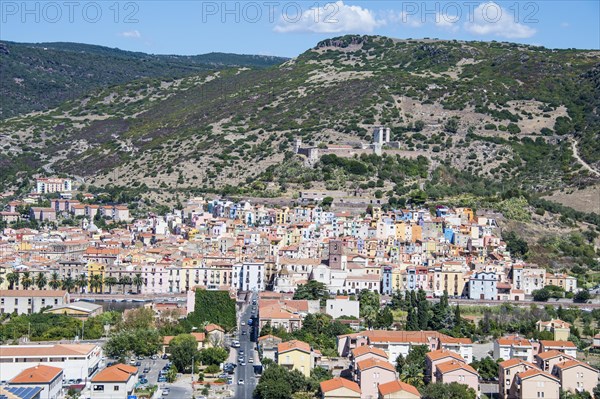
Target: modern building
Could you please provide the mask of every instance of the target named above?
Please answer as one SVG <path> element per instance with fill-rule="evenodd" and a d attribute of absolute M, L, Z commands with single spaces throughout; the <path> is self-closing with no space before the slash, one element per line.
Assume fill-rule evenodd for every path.
<path fill-rule="evenodd" d="M 60 192 L 67 192 L 72 191 L 72 180 L 64 178 L 36 178 L 36 193 L 40 194 L 44 194 Z"/>
<path fill-rule="evenodd" d="M 522 337 L 516 336 L 505 336 L 494 341 L 493 355 L 494 359 L 520 359 L 529 362 L 533 362 L 533 347 L 530 341 Z"/>
<path fill-rule="evenodd" d="M 26 369 L 40 365 L 45 365 L 55 367 L 62 367 L 64 379 L 77 379 L 86 380 L 94 374 L 99 367 L 102 356 L 102 350 L 99 345 L 91 344 L 56 344 L 54 345 L 18 345 L 0 346 L 0 380 L 8 381 L 14 378 L 20 373 Z"/>
<path fill-rule="evenodd" d="M 76 302 L 53 306 L 52 308 L 44 311 L 44 313 L 60 314 L 69 316 L 85 320 L 90 317 L 99 316 L 103 311 L 103 307 L 97 304 L 84 301 L 78 301 Z"/>
<path fill-rule="evenodd" d="M 377 398 L 379 394 L 378 387 L 379 385 L 394 381 L 396 380 L 396 372 L 394 366 L 387 361 L 376 358 L 370 358 L 356 363 L 355 378 L 361 389 L 363 399 L 372 398 Z"/>

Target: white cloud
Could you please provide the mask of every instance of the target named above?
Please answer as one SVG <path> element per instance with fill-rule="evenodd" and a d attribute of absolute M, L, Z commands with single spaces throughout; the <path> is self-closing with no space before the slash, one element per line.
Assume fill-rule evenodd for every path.
<path fill-rule="evenodd" d="M 570 26 L 571 25 L 567 22 L 562 22 L 560 25 L 561 28 L 569 28 Z"/>
<path fill-rule="evenodd" d="M 452 32 L 456 32 L 459 30 L 459 26 L 458 22 L 460 18 L 458 16 L 441 13 L 436 13 L 435 25 L 438 27 Z"/>
<path fill-rule="evenodd" d="M 119 37 L 120 36 L 127 38 L 131 38 L 138 39 L 142 37 L 141 33 L 137 30 L 132 30 L 130 31 L 124 31 L 119 33 Z"/>
<path fill-rule="evenodd" d="M 289 6 L 283 10 L 284 12 L 278 23 L 274 28 L 274 31 L 282 33 L 299 32 L 327 33 L 353 32 L 361 32 L 370 33 L 376 28 L 385 24 L 385 20 L 378 20 L 371 10 L 357 6 L 346 5 L 342 0 L 326 4 L 322 7 L 311 8 L 306 10 L 301 10 L 300 6 L 296 7 Z M 294 3 L 299 5 L 305 3 Z"/>
<path fill-rule="evenodd" d="M 536 30 L 528 26 L 515 21 L 514 15 L 494 2 L 487 2 L 481 4 L 474 9 L 474 12 L 469 21 L 464 24 L 465 29 L 469 32 L 476 35 L 492 35 L 511 39 L 522 38 L 529 38 L 535 34 Z"/>
<path fill-rule="evenodd" d="M 397 12 L 393 11 L 389 11 L 385 17 L 386 21 L 392 24 L 397 24 L 406 26 L 416 28 L 423 26 L 424 24 L 419 17 L 414 14 L 410 14 L 404 11 Z"/>

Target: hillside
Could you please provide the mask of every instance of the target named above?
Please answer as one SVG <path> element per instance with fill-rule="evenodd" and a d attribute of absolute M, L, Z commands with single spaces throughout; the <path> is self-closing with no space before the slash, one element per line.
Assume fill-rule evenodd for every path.
<path fill-rule="evenodd" d="M 192 75 L 207 70 L 236 66 L 257 67 L 264 67 L 284 62 L 284 58 L 266 56 L 214 53 L 192 56 L 156 55 L 125 51 L 106 47 L 74 43 L 25 43 L 3 42 L 0 45 L 0 95 L 2 99 L 0 106 L 0 118 L 6 118 L 27 112 L 44 110 L 58 106 L 63 101 L 80 97 L 95 89 L 129 82 L 146 77 L 158 77 L 171 78 Z"/>
<path fill-rule="evenodd" d="M 349 191 L 359 189 L 397 198 L 413 196 L 420 186 L 430 198 L 447 198 L 464 194 L 479 196 L 503 193 L 545 193 L 597 183 L 600 158 L 598 102 L 600 98 L 600 51 L 556 50 L 506 43 L 417 40 L 400 40 L 370 36 L 348 36 L 326 40 L 292 60 L 263 69 L 232 68 L 169 79 L 142 79 L 131 83 L 100 89 L 86 96 L 63 103 L 52 111 L 13 118 L 0 124 L 3 146 L 0 158 L 0 182 L 4 188 L 28 186 L 27 177 L 41 170 L 78 175 L 94 186 L 133 187 L 136 192 L 164 200 L 174 200 L 178 191 L 209 192 L 262 196 L 291 196 L 291 188 L 324 188 Z M 379 125 L 388 125 L 399 148 L 384 148 L 382 158 L 358 148 L 371 140 L 372 128 Z M 295 138 L 319 147 L 328 156 L 312 168 L 291 152 Z M 576 147 L 580 160 L 572 152 Z"/>

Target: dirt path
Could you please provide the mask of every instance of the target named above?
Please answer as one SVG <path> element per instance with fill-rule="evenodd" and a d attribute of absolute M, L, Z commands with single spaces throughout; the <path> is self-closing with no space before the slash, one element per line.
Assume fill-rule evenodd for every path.
<path fill-rule="evenodd" d="M 600 177 L 600 172 L 599 172 L 593 168 L 588 164 L 579 156 L 577 148 L 577 142 L 576 140 L 572 140 L 571 142 L 573 154 L 576 159 L 588 170 L 593 174 L 599 177 Z"/>

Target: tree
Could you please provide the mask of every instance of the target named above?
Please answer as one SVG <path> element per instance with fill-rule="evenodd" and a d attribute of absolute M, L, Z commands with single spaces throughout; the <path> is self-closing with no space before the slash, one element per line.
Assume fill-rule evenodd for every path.
<path fill-rule="evenodd" d="M 329 298 L 329 292 L 326 285 L 322 283 L 315 280 L 311 280 L 304 284 L 299 284 L 294 294 L 293 299 L 319 300 Z"/>
<path fill-rule="evenodd" d="M 84 288 L 87 287 L 88 283 L 88 280 L 86 275 L 82 273 L 76 277 L 73 284 L 79 288 L 79 292 L 83 293 L 84 292 Z"/>
<path fill-rule="evenodd" d="M 193 359 L 199 359 L 198 344 L 195 337 L 190 334 L 181 334 L 174 337 L 169 344 L 172 362 L 175 367 L 182 372 L 186 372 L 187 370 L 191 370 L 191 367 Z"/>
<path fill-rule="evenodd" d="M 219 373 L 220 369 L 220 368 L 218 365 L 212 364 L 208 366 L 204 371 L 205 374 L 213 375 L 213 376 L 218 373 Z"/>
<path fill-rule="evenodd" d="M 509 231 L 502 235 L 502 239 L 507 243 L 507 249 L 514 257 L 518 257 L 526 260 L 529 249 L 527 242 L 520 237 L 513 231 Z"/>
<path fill-rule="evenodd" d="M 199 359 L 203 364 L 208 365 L 218 365 L 226 361 L 228 357 L 228 352 L 224 348 L 218 347 L 212 347 L 201 350 L 199 355 Z"/>
<path fill-rule="evenodd" d="M 377 313 L 377 315 L 375 321 L 375 327 L 378 328 L 388 328 L 392 325 L 393 321 L 393 315 L 390 308 L 387 306 L 383 308 Z"/>
<path fill-rule="evenodd" d="M 18 273 L 11 272 L 6 275 L 7 282 L 9 283 L 9 289 L 13 290 L 16 283 L 17 285 L 20 279 Z"/>
<path fill-rule="evenodd" d="M 33 286 L 33 280 L 32 280 L 30 272 L 26 271 L 27 272 L 23 272 L 21 276 L 21 285 L 26 291 L 32 284 Z"/>
<path fill-rule="evenodd" d="M 109 290 L 109 294 L 112 294 L 112 288 L 118 284 L 118 281 L 116 277 L 113 277 L 112 276 L 105 278 L 104 283 L 104 284 L 108 286 Z"/>
<path fill-rule="evenodd" d="M 53 272 L 48 283 L 49 286 L 54 290 L 58 289 L 61 285 L 60 277 L 58 273 L 59 272 Z"/>
<path fill-rule="evenodd" d="M 118 281 L 119 283 L 122 287 L 122 292 L 125 293 L 125 287 L 126 285 L 130 285 L 132 284 L 132 280 L 130 276 L 124 275 L 125 276 L 121 276 Z"/>
<path fill-rule="evenodd" d="M 577 303 L 586 303 L 590 298 L 591 297 L 589 291 L 584 289 L 581 290 L 575 294 L 573 301 Z"/>
<path fill-rule="evenodd" d="M 459 123 L 457 118 L 450 118 L 446 123 L 444 126 L 445 131 L 449 132 L 450 133 L 457 133 L 459 127 Z"/>
<path fill-rule="evenodd" d="M 292 398 L 293 393 L 300 392 L 307 392 L 316 390 L 315 384 L 307 379 L 303 374 L 296 370 L 290 371 L 283 367 L 275 364 L 272 364 L 265 369 L 254 392 L 254 399 L 288 399 Z"/>
<path fill-rule="evenodd" d="M 480 360 L 475 360 L 470 364 L 474 369 L 478 371 L 481 379 L 488 381 L 492 380 L 498 376 L 498 363 L 490 357 L 488 356 Z"/>
<path fill-rule="evenodd" d="M 202 289 L 197 289 L 195 293 L 195 310 L 188 315 L 188 319 L 193 326 L 200 327 L 206 323 L 213 323 L 221 326 L 226 330 L 232 330 L 236 325 L 236 309 L 235 300 L 230 297 L 228 292 L 222 291 L 209 291 Z"/>
<path fill-rule="evenodd" d="M 422 120 L 418 120 L 414 122 L 414 131 L 417 132 L 421 132 L 425 126 L 425 122 Z"/>
<path fill-rule="evenodd" d="M 414 386 L 418 388 L 422 387 L 424 384 L 424 378 L 425 372 L 418 364 L 412 363 L 406 363 L 402 369 L 402 371 L 399 375 L 399 378 L 401 381 Z"/>
<path fill-rule="evenodd" d="M 91 276 L 90 282 L 90 286 L 91 290 L 96 292 L 97 294 L 102 288 L 103 284 L 102 275 L 98 274 L 95 274 Z"/>
<path fill-rule="evenodd" d="M 66 290 L 70 293 L 73 288 L 75 288 L 75 281 L 73 281 L 73 277 L 69 276 L 66 277 L 62 279 L 60 284 L 62 289 L 65 290 Z"/>
<path fill-rule="evenodd" d="M 330 208 L 334 200 L 334 198 L 329 196 L 328 197 L 324 197 L 321 204 L 323 208 L 327 208 L 326 209 Z"/>
<path fill-rule="evenodd" d="M 466 385 L 455 382 L 452 382 L 448 384 L 439 382 L 425 386 L 421 391 L 422 399 L 476 399 L 477 394 L 474 390 Z"/>
<path fill-rule="evenodd" d="M 123 321 L 123 328 L 129 330 L 152 329 L 155 327 L 154 324 L 155 319 L 154 316 L 154 312 L 151 308 L 141 307 L 136 309 L 128 311 Z"/>
<path fill-rule="evenodd" d="M 142 285 L 144 284 L 144 280 L 139 272 L 134 277 L 132 281 L 132 284 L 136 286 L 136 292 L 139 293 Z"/>
<path fill-rule="evenodd" d="M 550 291 L 544 288 L 541 289 L 532 291 L 534 301 L 543 302 L 547 302 L 550 297 Z"/>
<path fill-rule="evenodd" d="M 427 330 L 429 323 L 429 303 L 426 297 L 425 290 L 419 289 L 417 296 L 417 313 L 418 325 L 420 330 Z"/>
<path fill-rule="evenodd" d="M 47 279 L 44 273 L 40 272 L 36 275 L 35 279 L 35 283 L 38 288 L 38 289 L 42 290 L 46 287 L 47 283 Z"/>
<path fill-rule="evenodd" d="M 596 385 L 593 390 L 593 394 L 595 399 L 600 399 L 600 383 Z"/>
<path fill-rule="evenodd" d="M 105 346 L 105 351 L 109 356 L 119 358 L 125 358 L 128 354 L 132 353 L 139 356 L 140 355 L 149 356 L 157 353 L 162 345 L 162 338 L 157 330 L 143 329 L 136 330 L 123 330 L 111 335 Z"/>

